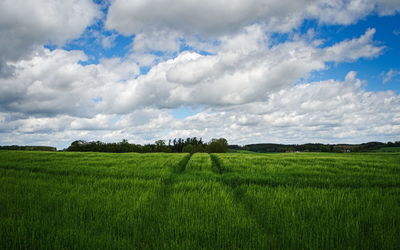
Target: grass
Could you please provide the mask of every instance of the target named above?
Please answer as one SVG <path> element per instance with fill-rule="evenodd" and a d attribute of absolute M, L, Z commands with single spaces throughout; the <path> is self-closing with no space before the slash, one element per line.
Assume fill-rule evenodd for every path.
<path fill-rule="evenodd" d="M 382 148 L 381 148 L 377 151 L 380 152 L 400 152 L 400 147 L 384 147 Z"/>
<path fill-rule="evenodd" d="M 135 154 L 30 152 L 2 151 L 0 157 L 0 249 L 396 249 L 400 244 L 400 153 L 331 154 L 327 153 L 271 154 L 193 154 Z"/>

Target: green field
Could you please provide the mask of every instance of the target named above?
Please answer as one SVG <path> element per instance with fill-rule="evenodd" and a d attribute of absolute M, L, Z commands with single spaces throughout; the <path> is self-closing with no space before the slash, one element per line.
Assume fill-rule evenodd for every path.
<path fill-rule="evenodd" d="M 400 249 L 400 153 L 369 153 L 347 154 L 319 153 L 255 154 L 170 154 L 162 153 L 144 154 L 130 153 L 122 154 L 0 151 L 0 249 Z"/>

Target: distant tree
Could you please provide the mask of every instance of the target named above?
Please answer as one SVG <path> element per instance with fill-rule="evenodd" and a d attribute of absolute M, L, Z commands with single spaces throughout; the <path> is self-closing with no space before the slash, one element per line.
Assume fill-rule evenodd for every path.
<path fill-rule="evenodd" d="M 205 147 L 203 144 L 197 144 L 199 145 L 194 145 L 193 148 L 193 153 L 200 152 L 206 152 Z"/>
<path fill-rule="evenodd" d="M 159 140 L 155 141 L 156 148 L 157 147 L 165 146 L 165 140 Z"/>
<path fill-rule="evenodd" d="M 128 141 L 129 140 L 123 139 L 118 145 L 119 152 L 130 152 L 130 145 Z"/>
<path fill-rule="evenodd" d="M 72 142 L 70 146 L 69 146 L 67 150 L 70 151 L 84 151 L 84 146 L 86 143 L 86 141 L 81 140 L 77 140 L 73 142 Z"/>
<path fill-rule="evenodd" d="M 56 151 L 58 150 L 54 147 L 46 146 L 24 146 L 13 145 L 9 146 L 0 146 L 0 150 L 13 150 L 30 151 Z"/>
<path fill-rule="evenodd" d="M 158 140 L 155 142 L 155 146 L 154 151 L 157 152 L 171 152 L 171 148 L 167 146 L 164 140 Z"/>
<path fill-rule="evenodd" d="M 207 147 L 207 151 L 210 153 L 226 153 L 228 150 L 228 143 L 226 139 L 224 138 L 220 138 L 218 139 L 213 139 L 208 143 Z"/>
<path fill-rule="evenodd" d="M 182 152 L 187 153 L 189 153 L 193 154 L 194 152 L 194 148 L 192 144 L 187 144 L 183 147 Z"/>

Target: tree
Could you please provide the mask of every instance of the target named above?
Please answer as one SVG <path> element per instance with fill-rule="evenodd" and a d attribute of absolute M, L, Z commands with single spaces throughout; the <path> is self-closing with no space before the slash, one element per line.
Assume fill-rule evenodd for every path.
<path fill-rule="evenodd" d="M 77 140 L 73 142 L 72 142 L 68 149 L 68 151 L 85 151 L 84 149 L 84 145 L 88 143 L 87 142 L 82 140 Z"/>
<path fill-rule="evenodd" d="M 206 152 L 204 147 L 203 144 L 197 144 L 199 145 L 195 145 L 193 146 L 193 150 L 194 154 L 196 152 Z"/>
<path fill-rule="evenodd" d="M 155 151 L 158 152 L 171 152 L 171 151 L 170 147 L 167 146 L 164 140 L 157 140 L 155 143 Z"/>
<path fill-rule="evenodd" d="M 165 146 L 165 141 L 163 140 L 159 140 L 155 141 L 155 143 L 156 147 L 160 147 Z"/>
<path fill-rule="evenodd" d="M 210 153 L 226 153 L 228 150 L 228 143 L 226 139 L 224 138 L 220 138 L 218 139 L 212 139 L 209 143 L 207 147 L 207 151 Z"/>
<path fill-rule="evenodd" d="M 130 150 L 130 145 L 128 141 L 129 140 L 123 139 L 119 144 L 118 146 L 119 150 L 117 151 L 122 152 L 129 152 Z"/>
<path fill-rule="evenodd" d="M 183 147 L 182 152 L 186 153 L 189 153 L 193 154 L 194 152 L 192 144 L 187 144 Z"/>

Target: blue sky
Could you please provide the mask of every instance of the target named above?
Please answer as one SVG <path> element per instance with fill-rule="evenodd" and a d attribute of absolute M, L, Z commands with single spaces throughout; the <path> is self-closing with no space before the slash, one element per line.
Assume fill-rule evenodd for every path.
<path fill-rule="evenodd" d="M 374 38 L 377 44 L 380 44 L 386 47 L 381 55 L 372 59 L 362 59 L 355 62 L 334 65 L 326 71 L 320 72 L 316 78 L 317 79 L 322 79 L 331 78 L 336 79 L 344 76 L 349 70 L 353 70 L 357 71 L 360 78 L 368 82 L 365 87 L 369 91 L 393 90 L 400 94 L 400 85 L 399 78 L 394 78 L 386 83 L 383 82 L 385 73 L 392 69 L 395 70 L 399 70 L 400 66 L 400 34 L 396 32 L 400 29 L 400 15 L 389 16 L 385 17 L 378 17 L 375 15 L 371 15 L 353 25 L 345 26 L 326 26 L 318 28 L 322 38 L 328 40 L 332 43 L 357 36 L 365 30 L 369 28 L 375 28 L 377 31 Z"/>
<path fill-rule="evenodd" d="M 387 141 L 400 140 L 400 104 L 400 3 L 394 0 L 320 1 L 297 1 L 288 5 L 283 1 L 233 1 L 228 12 L 223 0 L 198 2 L 141 0 L 129 1 L 71 0 L 50 2 L 29 0 L 20 5 L 18 1 L 1 2 L 0 37 L 0 144 L 16 144 L 68 146 L 70 142 L 78 139 L 112 141 L 124 139 L 137 143 L 147 143 L 159 139 L 193 136 L 206 138 L 225 137 L 232 143 L 242 144 L 260 142 L 300 143 L 313 142 L 338 143 L 356 143 L 376 140 Z"/>

